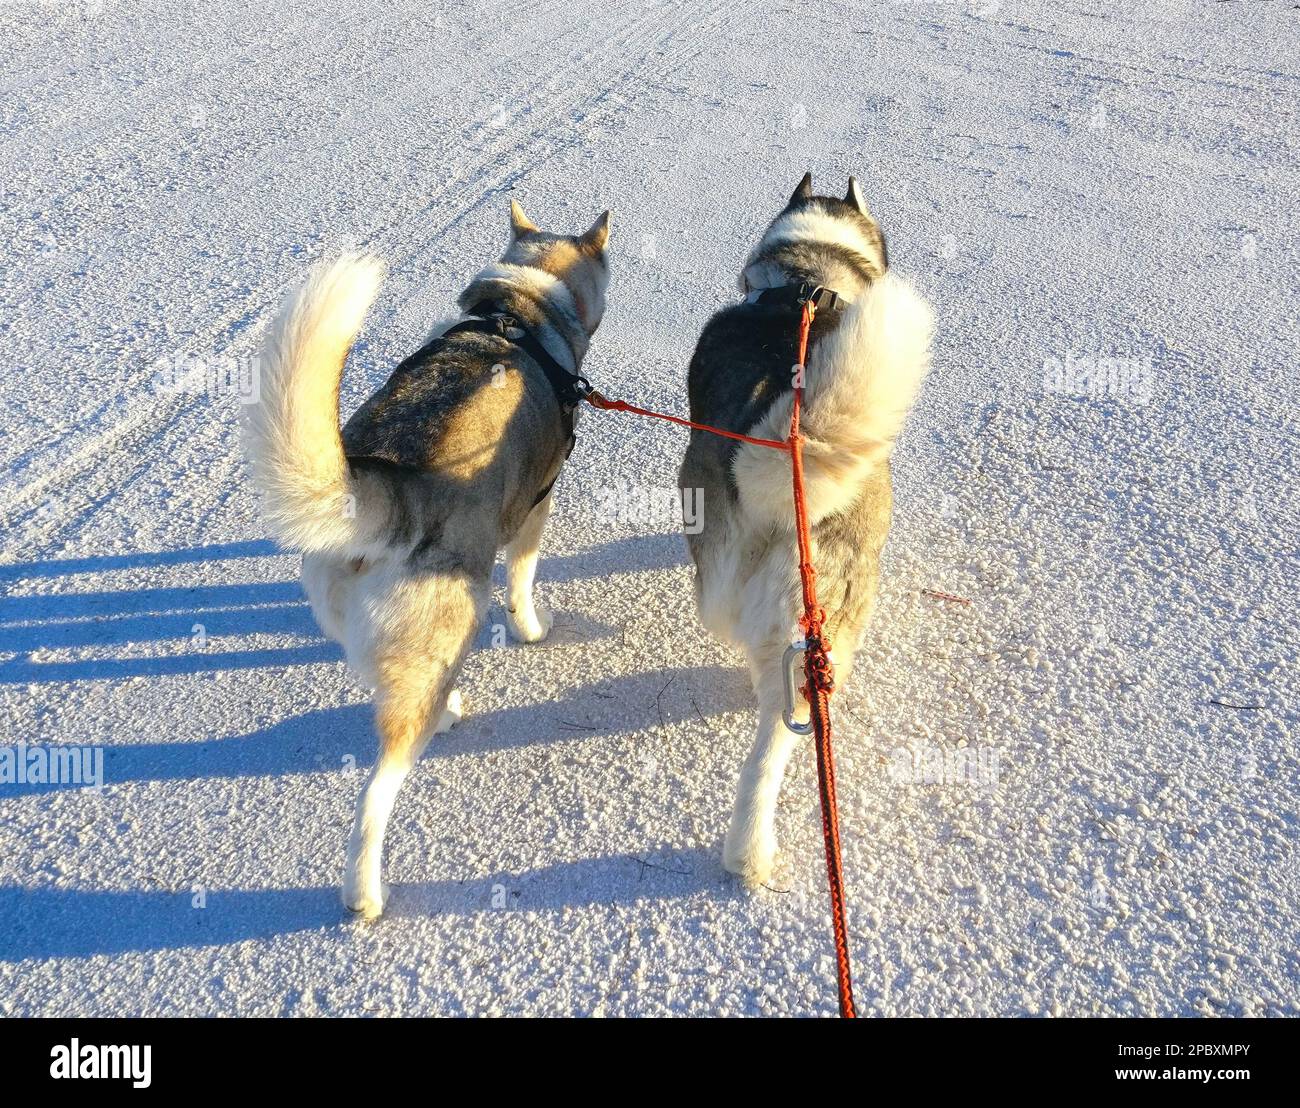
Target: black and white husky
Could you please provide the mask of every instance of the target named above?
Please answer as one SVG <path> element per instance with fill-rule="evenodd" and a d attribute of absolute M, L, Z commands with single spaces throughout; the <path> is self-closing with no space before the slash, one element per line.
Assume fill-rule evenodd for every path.
<path fill-rule="evenodd" d="M 571 446 L 579 366 L 606 307 L 608 211 L 580 237 L 543 233 L 513 203 L 511 244 L 500 262 L 481 271 L 458 299 L 466 317 L 405 360 L 339 432 L 338 396 L 343 364 L 381 282 L 382 268 L 375 260 L 351 256 L 316 272 L 292 299 L 268 335 L 259 403 L 248 407 L 245 442 L 267 522 L 284 545 L 305 552 L 302 579 L 321 629 L 344 646 L 349 662 L 374 692 L 380 753 L 361 794 L 347 853 L 343 895 L 347 907 L 370 918 L 383 912 L 381 861 L 385 828 L 400 786 L 432 735 L 446 730 L 460 718 L 463 705 L 453 685 L 490 599 L 490 574 L 499 548 L 506 548 L 510 630 L 519 641 L 536 642 L 549 633 L 551 618 L 531 596 L 539 543 L 551 505 L 550 491 Z"/>
<path fill-rule="evenodd" d="M 808 174 L 748 259 L 740 282 L 747 299 L 714 315 L 701 334 L 688 374 L 691 419 L 763 439 L 786 439 L 791 418 L 801 287 L 823 286 L 840 294 L 839 307 L 816 313 L 804 375 L 805 405 L 801 418 L 807 491 L 819 601 L 827 612 L 826 635 L 834 655 L 837 685 L 844 686 L 876 596 L 879 558 L 891 520 L 890 451 L 928 371 L 932 311 L 908 284 L 888 271 L 885 241 L 851 177 L 845 199 L 813 195 Z M 785 725 L 783 658 L 802 610 L 793 515 L 791 463 L 786 453 L 693 430 L 678 483 L 703 503 L 702 524 L 687 538 L 696 571 L 696 598 L 701 621 L 711 632 L 746 651 L 759 710 L 756 741 L 741 771 L 736 802 L 724 848 L 724 866 L 755 884 L 769 879 L 776 853 L 774 813 L 786 765 L 798 736 Z M 807 719 L 807 707 L 799 697 L 796 722 Z"/>

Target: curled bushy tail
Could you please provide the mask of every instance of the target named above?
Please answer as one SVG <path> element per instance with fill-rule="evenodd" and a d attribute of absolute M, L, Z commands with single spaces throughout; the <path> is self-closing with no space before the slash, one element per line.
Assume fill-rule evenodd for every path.
<path fill-rule="evenodd" d="M 906 281 L 887 272 L 847 309 L 839 328 L 817 342 L 808 359 L 804 405 L 801 416 L 805 481 L 810 519 L 814 523 L 852 504 L 867 477 L 887 459 L 929 369 L 933 319 L 930 307 Z M 754 523 L 792 521 L 792 487 L 789 455 L 767 448 L 744 443 L 735 454 L 733 470 L 743 510 Z M 785 391 L 747 434 L 757 437 L 782 440 L 788 436 L 794 393 Z"/>
<path fill-rule="evenodd" d="M 289 300 L 268 335 L 261 364 L 260 399 L 246 408 L 244 424 L 246 449 L 266 520 L 276 537 L 288 546 L 303 551 L 359 554 L 378 530 L 386 496 L 376 488 L 359 497 L 350 476 L 340 434 L 338 403 L 339 385 L 346 357 L 382 282 L 383 266 L 377 259 L 347 255 L 331 265 L 319 267 Z"/>

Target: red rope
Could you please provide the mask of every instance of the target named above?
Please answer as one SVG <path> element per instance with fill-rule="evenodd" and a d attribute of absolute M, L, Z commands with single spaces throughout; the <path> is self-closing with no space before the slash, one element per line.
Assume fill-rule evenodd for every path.
<path fill-rule="evenodd" d="M 833 936 L 837 965 L 837 981 L 840 1015 L 845 1018 L 856 1018 L 849 956 L 829 701 L 834 685 L 832 667 L 823 637 L 824 612 L 817 601 L 804 478 L 800 426 L 808 337 L 816 309 L 811 299 L 803 304 L 798 341 L 798 383 L 794 390 L 790 436 L 795 512 L 804 613 L 800 621 L 807 647 L 805 651 L 805 675 L 807 683 L 801 690 L 809 704 L 815 739 L 823 834 L 831 907 Z"/>
<path fill-rule="evenodd" d="M 803 303 L 798 340 L 799 385 L 795 386 L 789 439 L 782 441 L 757 438 L 634 406 L 619 400 L 611 400 L 592 390 L 585 398 L 597 409 L 630 413 L 664 420 L 735 440 L 790 452 L 792 463 L 795 516 L 804 612 L 799 622 L 806 642 L 805 661 L 806 684 L 801 691 L 809 704 L 815 739 L 822 823 L 831 906 L 833 936 L 837 965 L 837 980 L 840 1016 L 856 1018 L 848 944 L 829 702 L 834 687 L 832 666 L 823 637 L 824 612 L 817 603 L 804 479 L 800 425 L 808 336 L 816 310 L 811 298 Z"/>
<path fill-rule="evenodd" d="M 790 442 L 757 438 L 692 421 L 683 418 L 638 407 L 621 400 L 609 400 L 593 388 L 584 398 L 593 406 L 602 410 L 626 412 L 668 421 L 691 428 L 705 431 L 720 436 L 752 444 L 786 451 L 790 450 Z"/>

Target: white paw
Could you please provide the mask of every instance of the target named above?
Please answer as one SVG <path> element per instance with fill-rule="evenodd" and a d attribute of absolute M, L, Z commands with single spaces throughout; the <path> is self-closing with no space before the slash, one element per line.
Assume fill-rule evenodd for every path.
<path fill-rule="evenodd" d="M 351 889 L 351 882 L 347 882 L 343 891 L 343 902 L 348 909 L 364 919 L 373 920 L 381 917 L 388 895 L 388 887 L 380 883 L 378 890 Z"/>
<path fill-rule="evenodd" d="M 445 733 L 462 720 L 464 715 L 463 698 L 460 689 L 453 689 L 449 695 L 446 706 L 433 733 L 436 734 Z"/>
<path fill-rule="evenodd" d="M 767 884 L 771 877 L 776 859 L 777 845 L 774 835 L 736 833 L 734 829 L 729 831 L 724 843 L 723 862 L 725 869 L 743 879 L 747 885 L 754 886 Z"/>
<path fill-rule="evenodd" d="M 513 637 L 522 643 L 534 643 L 544 640 L 552 629 L 553 617 L 550 611 L 534 604 L 516 611 L 507 611 L 508 626 Z"/>

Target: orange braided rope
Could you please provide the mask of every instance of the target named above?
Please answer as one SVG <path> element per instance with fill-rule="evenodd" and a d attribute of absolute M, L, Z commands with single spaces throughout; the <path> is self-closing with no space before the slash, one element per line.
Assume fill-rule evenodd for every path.
<path fill-rule="evenodd" d="M 803 476 L 802 440 L 800 425 L 808 336 L 816 310 L 811 298 L 803 303 L 798 342 L 798 381 L 794 393 L 789 441 L 792 462 L 795 514 L 804 610 L 800 622 L 806 644 L 804 664 L 807 684 L 801 689 L 809 705 L 814 732 L 818 771 L 818 779 L 836 961 L 840 1015 L 845 1018 L 856 1018 L 849 957 L 829 701 L 834 685 L 832 667 L 823 637 L 824 612 L 817 602 L 815 582 L 816 572 L 812 562 L 810 529 Z"/>
<path fill-rule="evenodd" d="M 803 302 L 798 339 L 798 383 L 794 391 L 790 434 L 786 441 L 757 438 L 607 398 L 592 388 L 584 397 L 592 406 L 605 411 L 620 411 L 659 419 L 742 442 L 789 452 L 792 460 L 794 502 L 804 613 L 799 622 L 807 645 L 804 664 L 807 684 L 801 689 L 810 707 L 810 718 L 814 728 L 823 832 L 830 896 L 840 1016 L 856 1018 L 849 956 L 829 702 L 834 687 L 832 665 L 822 636 L 825 613 L 817 603 L 804 480 L 800 420 L 808 339 L 815 312 L 815 293 Z"/>

